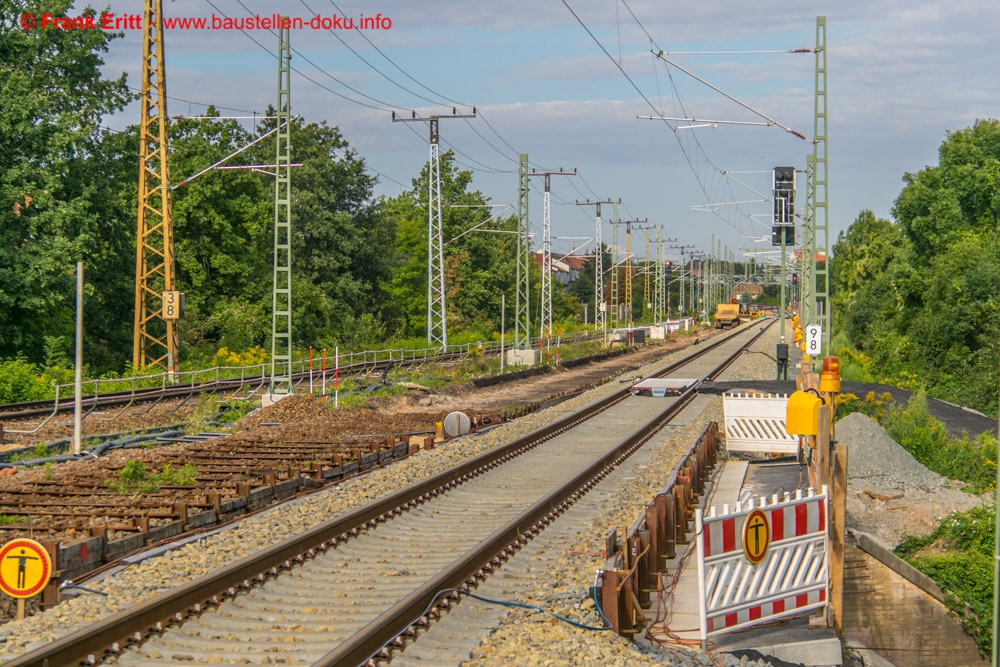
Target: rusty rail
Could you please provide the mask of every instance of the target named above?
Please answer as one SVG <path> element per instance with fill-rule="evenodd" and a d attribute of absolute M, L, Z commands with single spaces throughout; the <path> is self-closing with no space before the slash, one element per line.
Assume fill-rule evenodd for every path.
<path fill-rule="evenodd" d="M 96 661 L 105 653 L 167 626 L 170 622 L 182 622 L 188 614 L 198 614 L 291 567 L 390 519 L 508 461 L 629 397 L 626 387 L 538 430 L 367 505 L 361 506 L 278 544 L 63 637 L 5 663 L 9 667 L 52 667 Z M 430 614 L 425 614 L 429 589 L 447 582 L 467 586 L 502 564 L 525 541 L 518 531 L 542 529 L 557 515 L 648 439 L 653 431 L 635 435 L 575 478 L 574 488 L 565 485 L 496 532 L 494 537 L 447 569 L 339 648 L 316 664 L 361 664 L 413 624 L 426 624 L 426 615 L 433 616 L 450 606 L 448 599 L 439 600 Z M 727 336 L 701 347 L 692 355 L 661 370 L 661 376 L 673 372 L 731 339 Z M 677 410 L 695 395 L 692 388 L 676 402 Z M 674 415 L 663 414 L 659 419 L 664 423 Z M 729 358 L 720 369 L 732 362 Z"/>

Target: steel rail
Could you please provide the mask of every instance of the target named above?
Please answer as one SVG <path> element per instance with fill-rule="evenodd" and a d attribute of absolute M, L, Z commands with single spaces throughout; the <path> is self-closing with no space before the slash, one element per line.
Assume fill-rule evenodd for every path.
<path fill-rule="evenodd" d="M 463 589 L 468 591 L 504 562 L 553 520 L 594 487 L 605 476 L 634 453 L 689 404 L 697 394 L 697 384 L 682 392 L 672 404 L 595 462 L 527 509 L 453 564 L 374 620 L 352 637 L 314 663 L 313 667 L 337 667 L 347 665 L 375 664 L 373 659 L 392 660 L 389 643 L 417 624 L 429 623 L 429 611 L 445 589 Z M 714 369 L 707 378 L 715 379 L 764 333 L 766 325 L 743 346 Z M 693 357 L 701 357 L 718 345 L 714 345 Z M 398 642 L 392 648 L 402 648 L 406 642 Z M 450 605 L 447 601 L 442 606 L 449 609 Z"/>
<path fill-rule="evenodd" d="M 268 378 L 266 374 L 236 379 L 222 379 L 182 385 L 143 389 L 132 389 L 96 395 L 83 396 L 82 403 L 83 407 L 114 406 L 152 400 L 184 396 L 190 392 L 202 393 L 235 390 Z M 74 403 L 71 397 L 67 399 L 46 399 L 16 403 L 0 404 L 0 417 L 2 421 L 68 412 L 74 409 Z M 357 362 L 339 367 L 340 374 L 352 374 L 364 371 L 368 374 L 383 371 L 390 366 L 412 366 L 427 363 L 427 358 L 407 358 Z M 463 351 L 442 353 L 433 357 L 433 363 L 446 363 L 468 358 L 468 352 Z M 306 370 L 292 372 L 294 384 L 301 384 L 309 379 L 310 371 Z M 314 376 L 321 371 L 313 369 Z M 327 373 L 332 372 L 333 368 L 328 368 Z M 134 381 L 142 378 L 130 378 Z M 130 380 L 126 377 L 122 382 Z"/>
<path fill-rule="evenodd" d="M 129 642 L 140 641 L 147 633 L 163 631 L 172 623 L 182 623 L 188 614 L 198 614 L 268 579 L 347 540 L 445 492 L 504 463 L 605 410 L 630 396 L 626 387 L 527 435 L 369 504 L 356 508 L 284 541 L 71 633 L 44 646 L 16 657 L 5 663 L 5 667 L 52 667 L 97 663 L 106 652 L 116 653 Z M 693 354 L 660 370 L 656 375 L 666 375 L 705 355 L 742 333 L 744 328 L 704 346 Z M 742 347 L 748 346 L 764 332 L 765 327 Z"/>

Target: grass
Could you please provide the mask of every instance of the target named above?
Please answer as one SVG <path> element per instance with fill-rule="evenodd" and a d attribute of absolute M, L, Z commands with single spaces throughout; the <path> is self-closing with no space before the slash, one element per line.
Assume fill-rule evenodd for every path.
<path fill-rule="evenodd" d="M 117 478 L 106 480 L 105 484 L 113 491 L 120 493 L 153 493 L 163 485 L 192 485 L 196 482 L 197 470 L 192 464 L 186 464 L 175 470 L 170 462 L 166 463 L 159 474 L 150 473 L 143 462 L 136 459 L 130 459 L 119 472 Z"/>
<path fill-rule="evenodd" d="M 912 537 L 896 548 L 896 553 L 922 572 L 932 578 L 946 593 L 947 604 L 959 617 L 965 630 L 975 638 L 983 656 L 989 656 L 992 642 L 993 592 L 993 557 L 995 538 L 995 508 L 987 503 L 967 511 L 953 513 L 941 521 L 937 528 L 927 537 Z"/>
<path fill-rule="evenodd" d="M 995 537 L 995 508 L 988 503 L 967 511 L 953 513 L 944 519 L 930 535 L 923 537 L 909 537 L 895 552 L 936 582 L 946 593 L 947 604 L 959 616 L 966 631 L 975 638 L 983 655 L 989 655 L 992 640 L 993 556 Z M 990 432 L 971 439 L 965 434 L 957 438 L 950 437 L 944 424 L 928 414 L 926 394 L 916 392 L 905 407 L 895 404 L 888 394 L 877 396 L 871 392 L 862 400 L 850 393 L 837 396 L 838 419 L 853 412 L 861 412 L 878 421 L 890 436 L 927 468 L 948 478 L 966 482 L 967 490 L 978 495 L 995 489 L 997 442 Z"/>
<path fill-rule="evenodd" d="M 50 451 L 46 443 L 41 443 L 41 444 L 34 446 L 32 450 L 14 455 L 7 459 L 10 462 L 15 462 L 32 460 L 36 459 L 47 458 L 54 454 Z"/>

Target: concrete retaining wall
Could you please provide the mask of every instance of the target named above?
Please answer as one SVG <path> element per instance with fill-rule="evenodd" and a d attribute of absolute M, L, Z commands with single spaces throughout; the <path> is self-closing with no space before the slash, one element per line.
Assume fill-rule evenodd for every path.
<path fill-rule="evenodd" d="M 933 581 L 877 543 L 865 533 L 849 533 L 845 553 L 844 612 L 841 637 L 847 645 L 867 647 L 898 667 L 982 666 L 989 662 L 980 656 L 975 640 L 964 631 L 957 616 L 946 607 L 944 593 Z"/>

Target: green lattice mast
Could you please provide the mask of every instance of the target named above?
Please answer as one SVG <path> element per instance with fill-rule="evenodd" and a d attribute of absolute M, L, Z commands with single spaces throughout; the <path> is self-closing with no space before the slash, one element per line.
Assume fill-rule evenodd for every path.
<path fill-rule="evenodd" d="M 518 236 L 517 259 L 517 288 L 515 310 L 515 324 L 514 349 L 530 349 L 530 291 L 529 274 L 530 232 L 528 206 L 528 176 L 529 172 L 528 163 L 528 154 L 523 153 L 519 155 L 518 202 Z"/>
<path fill-rule="evenodd" d="M 292 375 L 292 305 L 291 274 L 291 199 L 290 188 L 291 156 L 290 133 L 290 61 L 289 26 L 279 26 L 277 125 L 274 226 L 272 313 L 272 336 L 270 394 L 290 394 L 294 391 Z"/>
<path fill-rule="evenodd" d="M 816 24 L 816 48 L 813 153 L 807 156 L 807 177 L 806 218 L 803 232 L 802 281 L 802 324 L 819 324 L 822 328 L 822 356 L 830 355 L 831 323 L 829 292 L 829 244 L 827 110 L 827 74 L 826 17 L 818 16 Z M 816 261 L 817 253 L 825 259 L 821 263 Z"/>

